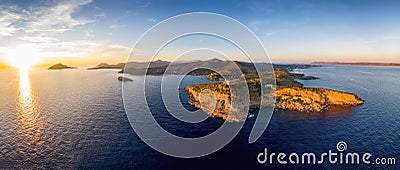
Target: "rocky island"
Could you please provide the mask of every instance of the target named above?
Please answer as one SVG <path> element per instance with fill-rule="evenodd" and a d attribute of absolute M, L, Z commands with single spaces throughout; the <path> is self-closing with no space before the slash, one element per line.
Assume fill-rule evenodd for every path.
<path fill-rule="evenodd" d="M 134 80 L 121 76 L 120 75 L 117 79 L 120 81 L 132 81 Z"/>
<path fill-rule="evenodd" d="M 59 63 L 54 65 L 53 65 L 48 68 L 48 70 L 55 70 L 70 69 L 76 69 L 76 67 L 72 67 L 65 65 L 61 63 Z"/>

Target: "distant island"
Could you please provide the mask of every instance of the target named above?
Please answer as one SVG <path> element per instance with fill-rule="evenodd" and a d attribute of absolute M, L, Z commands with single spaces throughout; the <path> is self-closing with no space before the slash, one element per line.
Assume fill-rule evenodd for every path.
<path fill-rule="evenodd" d="M 400 66 L 400 63 L 387 63 L 371 62 L 314 62 L 310 64 L 317 64 L 321 65 L 319 64 L 334 65 L 352 65 L 369 66 Z"/>
<path fill-rule="evenodd" d="M 238 116 L 233 116 L 229 113 L 231 106 L 230 107 L 232 97 L 230 93 L 230 86 L 235 84 L 232 82 L 226 82 L 219 73 L 231 74 L 234 68 L 239 68 L 246 81 L 249 90 L 250 100 L 250 104 L 249 109 L 251 110 L 260 108 L 261 96 L 261 91 L 264 90 L 260 83 L 260 79 L 253 63 L 236 61 L 224 61 L 217 59 L 210 60 L 172 64 L 168 62 L 159 60 L 152 62 L 137 63 L 135 62 L 127 63 L 125 68 L 120 72 L 136 75 L 151 75 L 176 74 L 180 75 L 184 74 L 198 76 L 204 76 L 209 80 L 219 80 L 215 83 L 191 85 L 183 89 L 189 94 L 189 103 L 198 108 L 202 109 L 212 116 L 221 118 L 233 122 L 241 121 L 247 118 L 247 114 L 242 114 Z M 322 88 L 304 88 L 302 84 L 295 79 L 309 80 L 318 79 L 318 77 L 311 76 L 298 73 L 292 73 L 293 69 L 301 68 L 304 69 L 312 67 L 317 67 L 320 65 L 310 64 L 274 64 L 273 74 L 269 73 L 269 75 L 275 75 L 276 83 L 277 87 L 273 89 L 270 93 L 275 93 L 276 97 L 275 105 L 275 109 L 303 112 L 312 112 L 317 113 L 339 107 L 357 106 L 365 102 L 354 94 Z M 211 90 L 216 98 L 216 103 L 213 103 L 212 106 L 201 106 L 200 97 L 201 92 L 206 89 Z M 205 68 L 219 68 L 218 73 Z M 186 68 L 196 68 L 187 74 Z M 257 63 L 258 66 L 266 66 L 268 63 Z M 209 96 L 202 96 L 208 99 L 213 99 Z M 215 105 L 215 110 L 210 110 L 214 106 Z M 212 102 L 205 102 L 210 104 Z"/>
<path fill-rule="evenodd" d="M 76 67 L 72 67 L 65 65 L 61 63 L 59 63 L 54 65 L 53 65 L 48 68 L 48 70 L 55 70 L 70 69 L 76 69 Z"/>
<path fill-rule="evenodd" d="M 87 70 L 91 70 L 104 69 L 123 69 L 125 67 L 125 63 L 120 63 L 113 65 L 114 64 L 101 63 L 95 67 L 89 68 L 87 68 Z"/>

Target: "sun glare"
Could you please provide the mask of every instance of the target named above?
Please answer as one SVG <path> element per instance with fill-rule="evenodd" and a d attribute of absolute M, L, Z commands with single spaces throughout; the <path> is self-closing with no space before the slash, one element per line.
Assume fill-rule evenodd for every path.
<path fill-rule="evenodd" d="M 29 69 L 32 66 L 37 63 L 37 53 L 33 48 L 25 47 L 20 47 L 18 48 L 8 49 L 6 53 L 6 61 L 12 66 L 20 69 L 23 70 Z"/>
<path fill-rule="evenodd" d="M 14 58 L 10 59 L 10 64 L 14 67 L 16 67 L 20 69 L 25 70 L 29 68 L 34 64 L 37 62 L 31 58 L 27 57 L 12 57 Z"/>

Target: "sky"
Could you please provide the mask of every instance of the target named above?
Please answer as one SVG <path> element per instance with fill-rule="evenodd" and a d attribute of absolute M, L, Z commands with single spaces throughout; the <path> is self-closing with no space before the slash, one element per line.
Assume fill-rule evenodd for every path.
<path fill-rule="evenodd" d="M 200 1 L 150 0 L 127 1 L 119 0 L 72 0 L 68 1 L 40 0 L 35 1 L 27 0 L 1 0 L 0 5 L 0 65 L 5 65 L 23 60 L 33 60 L 37 66 L 60 62 L 77 66 L 91 66 L 103 62 L 114 63 L 125 62 L 134 44 L 146 31 L 160 22 L 176 15 L 192 12 L 210 12 L 225 15 L 239 21 L 250 29 L 259 39 L 267 51 L 271 60 L 275 62 L 289 62 L 336 61 L 353 62 L 357 61 L 370 62 L 400 62 L 400 1 L 378 0 L 374 1 L 364 0 L 332 0 L 328 1 L 300 0 L 221 1 L 207 0 Z M 180 53 L 179 48 L 197 47 L 195 42 L 206 42 L 211 46 L 225 47 L 224 43 L 209 37 L 197 37 L 193 36 L 175 43 L 159 57 L 165 60 L 171 60 Z M 209 57 L 191 56 L 193 60 L 204 59 Z M 138 57 L 133 59 L 141 62 L 144 58 Z"/>

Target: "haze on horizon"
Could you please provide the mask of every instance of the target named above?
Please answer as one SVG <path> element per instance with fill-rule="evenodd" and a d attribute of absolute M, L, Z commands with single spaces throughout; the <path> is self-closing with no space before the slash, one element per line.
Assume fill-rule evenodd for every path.
<path fill-rule="evenodd" d="M 268 52 L 272 62 L 290 62 L 335 61 L 360 62 L 393 62 L 400 63 L 400 23 L 398 19 L 400 15 L 400 1 L 367 1 L 349 0 L 323 1 L 306 0 L 302 1 L 288 1 L 274 0 L 265 2 L 260 0 L 246 1 L 216 1 L 208 0 L 199 2 L 179 1 L 163 1 L 143 0 L 126 2 L 121 0 L 115 1 L 86 0 L 60 1 L 19 1 L 5 0 L 0 3 L 0 65 L 16 65 L 20 61 L 26 61 L 25 64 L 46 65 L 62 62 L 69 65 L 80 66 L 92 66 L 102 62 L 113 63 L 125 62 L 133 44 L 145 31 L 161 21 L 173 16 L 189 12 L 208 12 L 219 13 L 235 19 L 249 27 L 259 38 Z M 210 39 L 200 37 L 195 40 L 183 40 L 173 46 L 159 58 L 165 60 L 173 60 L 182 46 L 191 47 L 203 42 L 217 46 L 224 45 Z M 199 60 L 198 56 L 193 56 L 192 60 Z M 139 55 L 136 61 L 142 61 Z M 256 58 L 257 62 L 264 59 Z"/>

